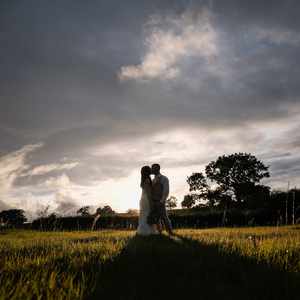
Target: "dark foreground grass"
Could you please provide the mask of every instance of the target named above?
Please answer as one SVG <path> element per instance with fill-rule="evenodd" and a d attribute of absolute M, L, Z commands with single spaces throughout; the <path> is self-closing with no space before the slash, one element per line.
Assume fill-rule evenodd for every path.
<path fill-rule="evenodd" d="M 16 231 L 0 233 L 0 299 L 265 299 L 300 299 L 300 230 L 296 227 L 278 228 L 219 229 L 199 230 L 179 230 L 175 237 L 162 236 L 140 237 L 129 231 L 75 232 L 46 232 Z"/>
<path fill-rule="evenodd" d="M 216 245 L 204 245 L 195 240 L 179 236 L 172 238 L 165 236 L 147 238 L 136 236 L 130 240 L 127 246 L 107 269 L 94 294 L 92 299 L 101 299 L 105 296 L 109 296 L 113 299 L 282 299 L 300 299 L 300 279 L 299 274 L 283 271 L 264 262 L 258 263 L 253 258 L 234 253 L 227 254 Z"/>

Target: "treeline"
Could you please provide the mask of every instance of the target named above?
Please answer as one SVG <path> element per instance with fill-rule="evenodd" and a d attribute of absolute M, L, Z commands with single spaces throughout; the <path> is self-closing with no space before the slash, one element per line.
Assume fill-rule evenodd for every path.
<path fill-rule="evenodd" d="M 170 214 L 171 221 L 174 228 L 203 228 L 223 226 L 253 226 L 274 225 L 278 224 L 278 219 L 276 214 L 269 211 L 261 210 L 244 212 L 237 210 L 230 210 L 227 214 L 226 224 L 223 223 L 223 211 L 214 211 L 209 213 L 199 212 L 190 215 Z M 62 231 L 63 230 L 88 230 L 92 229 L 93 217 L 87 216 L 85 217 L 77 216 L 71 217 L 46 218 L 34 220 L 32 224 L 28 228 L 47 231 L 52 230 Z M 106 229 L 136 229 L 138 225 L 138 216 L 129 217 L 107 216 L 105 217 L 99 218 L 93 230 Z"/>
<path fill-rule="evenodd" d="M 133 229 L 137 228 L 138 224 L 138 216 L 120 216 L 116 215 L 110 216 L 103 216 L 97 219 L 94 225 L 95 217 L 90 215 L 83 216 L 55 217 L 54 215 L 49 217 L 44 218 L 40 218 L 33 221 L 30 227 L 31 229 L 40 230 L 46 230 L 44 231 L 55 230 L 59 231 L 66 230 L 88 230 L 92 229 L 95 230 L 112 228 L 119 229 Z"/>
<path fill-rule="evenodd" d="M 285 192 L 275 192 L 270 195 L 270 202 L 265 207 L 253 209 L 247 209 L 231 208 L 226 211 L 217 207 L 214 208 L 202 206 L 195 207 L 188 209 L 175 209 L 169 211 L 169 215 L 174 228 L 203 228 L 223 226 L 278 226 L 288 224 L 292 224 L 293 220 L 293 204 L 298 207 L 294 212 L 294 223 L 300 223 L 300 190 L 291 190 L 289 193 Z M 47 218 L 40 218 L 33 221 L 31 228 L 39 230 L 87 230 L 92 229 L 94 220 L 94 216 L 87 216 L 59 217 L 51 216 Z M 95 230 L 104 229 L 136 229 L 138 225 L 138 215 L 117 215 L 103 216 L 98 219 L 93 228 Z"/>
<path fill-rule="evenodd" d="M 226 209 L 219 206 L 212 207 L 207 204 L 197 205 L 188 209 L 175 209 L 169 210 L 169 215 L 174 228 L 202 228 L 222 226 L 276 226 L 295 223 L 300 223 L 300 189 L 295 190 L 290 190 L 289 193 L 281 191 L 272 192 L 265 200 L 262 207 L 251 209 L 241 209 L 236 206 Z M 131 214 L 116 214 L 118 213 L 104 214 L 96 219 L 94 214 L 88 214 L 87 210 L 81 215 L 64 217 L 53 214 L 35 219 L 32 223 L 23 224 L 26 219 L 22 210 L 13 210 L 13 212 L 6 211 L 0 212 L 0 220 L 6 220 L 5 227 L 24 228 L 49 231 L 50 230 L 78 230 L 121 229 L 136 229 L 138 225 L 138 216 L 135 212 Z M 13 217 L 8 223 L 9 217 Z"/>

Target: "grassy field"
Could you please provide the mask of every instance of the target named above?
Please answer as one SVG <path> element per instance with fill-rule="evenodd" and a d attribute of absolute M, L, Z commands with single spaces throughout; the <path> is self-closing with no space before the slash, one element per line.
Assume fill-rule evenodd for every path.
<path fill-rule="evenodd" d="M 68 232 L 0 231 L 0 299 L 102 299 L 106 298 L 115 299 L 266 299 L 300 299 L 300 226 L 275 228 L 270 227 L 258 228 L 187 230 L 178 230 L 173 238 L 166 236 L 138 237 L 131 231 Z"/>

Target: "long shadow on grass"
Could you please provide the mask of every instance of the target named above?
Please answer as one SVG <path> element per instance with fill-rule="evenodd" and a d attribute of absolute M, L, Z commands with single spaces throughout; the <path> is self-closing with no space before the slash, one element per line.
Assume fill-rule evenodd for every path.
<path fill-rule="evenodd" d="M 134 236 L 120 255 L 104 268 L 99 279 L 95 292 L 89 299 L 137 299 L 260 299 L 300 299 L 300 281 L 298 275 L 285 272 L 268 265 L 259 263 L 248 258 L 242 257 L 237 254 L 227 254 L 220 251 L 217 246 L 205 245 L 191 239 L 180 237 L 170 238 L 166 236 L 156 236 L 146 237 Z"/>

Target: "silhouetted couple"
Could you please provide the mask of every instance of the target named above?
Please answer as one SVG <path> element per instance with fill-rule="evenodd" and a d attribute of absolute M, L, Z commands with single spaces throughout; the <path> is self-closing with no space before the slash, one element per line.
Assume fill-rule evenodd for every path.
<path fill-rule="evenodd" d="M 168 178 L 160 173 L 160 164 L 153 164 L 152 167 L 146 166 L 142 167 L 141 172 L 141 183 L 142 193 L 140 201 L 140 206 L 139 223 L 137 231 L 137 234 L 141 235 L 145 235 L 160 234 L 162 231 L 162 225 L 164 225 L 168 233 L 173 235 L 171 223 L 168 216 L 166 208 L 166 201 L 169 194 L 169 182 Z M 151 179 L 151 174 L 155 175 L 154 176 L 154 180 Z"/>

